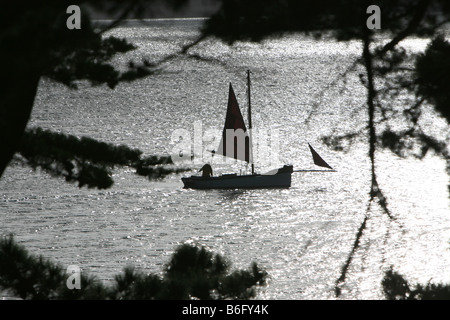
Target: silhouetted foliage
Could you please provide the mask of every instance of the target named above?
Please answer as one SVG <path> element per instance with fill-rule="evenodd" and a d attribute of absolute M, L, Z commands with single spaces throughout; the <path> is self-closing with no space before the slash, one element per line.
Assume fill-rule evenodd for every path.
<path fill-rule="evenodd" d="M 69 30 L 66 25 L 66 21 L 69 16 L 66 12 L 67 8 L 75 3 L 67 0 L 37 1 L 20 1 L 2 3 L 0 14 L 0 68 L 4 80 L 0 88 L 0 139 L 2 147 L 0 154 L 0 177 L 19 146 L 33 107 L 34 99 L 40 79 L 45 77 L 64 84 L 70 88 L 76 89 L 78 81 L 88 81 L 92 85 L 106 85 L 113 89 L 121 81 L 132 81 L 150 75 L 155 71 L 156 65 L 148 61 L 130 62 L 126 68 L 118 68 L 111 63 L 115 55 L 131 51 L 136 47 L 126 40 L 111 36 L 105 36 L 104 32 L 119 24 L 124 18 L 140 18 L 144 14 L 151 13 L 153 6 L 178 9 L 189 0 L 84 0 L 75 2 L 81 7 L 81 29 Z M 115 20 L 103 29 L 92 25 L 88 7 L 107 13 Z M 99 184 L 105 186 L 110 183 L 103 178 L 101 173 L 97 173 L 91 178 L 99 177 L 103 181 Z M 88 177 L 85 183 L 92 179 Z"/>
<path fill-rule="evenodd" d="M 383 292 L 387 300 L 450 300 L 450 285 L 446 284 L 437 284 L 429 283 L 425 285 L 419 284 L 411 285 L 403 276 L 396 272 L 391 268 L 386 272 L 382 282 Z"/>
<path fill-rule="evenodd" d="M 447 159 L 447 172 L 449 177 L 449 181 L 448 190 L 450 196 L 450 159 Z"/>
<path fill-rule="evenodd" d="M 116 165 L 134 167 L 138 175 L 145 176 L 152 179 L 161 178 L 169 174 L 185 171 L 187 169 L 176 167 L 168 167 L 164 165 L 173 164 L 169 156 L 156 156 L 142 157 L 142 151 L 130 148 L 124 145 L 115 145 L 103 142 L 87 137 L 78 137 L 39 128 L 32 128 L 25 131 L 22 141 L 18 151 L 26 164 L 34 168 L 38 167 L 55 176 L 62 176 L 69 182 L 78 182 L 79 187 L 88 186 L 102 189 L 111 187 L 113 183 L 111 176 L 111 171 Z"/>
<path fill-rule="evenodd" d="M 130 266 L 125 267 L 122 273 L 114 276 L 114 282 L 111 286 L 107 286 L 94 277 L 88 275 L 81 271 L 81 289 L 68 289 L 66 283 L 68 275 L 62 266 L 40 256 L 30 255 L 24 247 L 16 243 L 12 236 L 0 238 L 0 289 L 22 299 L 105 299 L 120 300 L 131 299 L 135 300 L 150 299 L 215 299 L 249 299 L 256 296 L 256 288 L 266 285 L 267 273 L 258 267 L 254 262 L 248 270 L 237 270 L 230 273 L 231 263 L 219 254 L 215 254 L 204 247 L 195 246 L 188 244 L 181 245 L 176 248 L 169 262 L 165 265 L 162 276 L 151 274 L 146 274 Z"/>
<path fill-rule="evenodd" d="M 361 56 L 344 72 L 330 83 L 336 85 L 338 79 L 344 79 L 361 64 L 365 72 L 359 74 L 362 85 L 367 89 L 367 98 L 364 107 L 367 111 L 367 126 L 357 131 L 335 136 L 323 137 L 323 141 L 337 150 L 348 150 L 353 141 L 361 137 L 367 139 L 371 164 L 371 175 L 369 201 L 364 219 L 357 231 L 355 242 L 339 277 L 336 282 L 336 294 L 341 295 L 341 285 L 345 280 L 348 270 L 370 217 L 371 203 L 377 201 L 390 220 L 396 221 L 390 210 L 387 199 L 378 182 L 376 171 L 376 153 L 377 147 L 387 148 L 402 157 L 411 155 L 422 159 L 430 149 L 445 159 L 449 159 L 448 140 L 442 141 L 426 133 L 426 129 L 421 126 L 422 107 L 425 101 L 432 103 L 438 112 L 448 119 L 448 70 L 449 59 L 447 42 L 438 37 L 432 43 L 424 54 L 418 57 L 410 54 L 399 45 L 401 41 L 411 36 L 435 38 L 441 26 L 450 21 L 450 5 L 448 1 L 440 0 L 392 0 L 370 1 L 348 0 L 281 0 L 277 1 L 265 0 L 222 0 L 221 10 L 209 19 L 203 31 L 205 35 L 217 37 L 231 44 L 237 41 L 260 41 L 266 38 L 279 36 L 286 33 L 299 32 L 316 37 L 332 37 L 338 40 L 358 39 L 362 42 Z M 369 30 L 366 25 L 367 9 L 371 5 L 377 5 L 381 10 L 381 30 Z M 395 122 L 400 119 L 407 129 L 394 130 L 389 121 Z"/>
<path fill-rule="evenodd" d="M 0 288 L 7 291 L 15 297 L 26 299 L 78 299 L 82 298 L 89 299 L 106 298 L 104 286 L 93 278 L 81 274 L 81 285 L 84 289 L 82 294 L 76 290 L 68 290 L 66 284 L 67 276 L 64 269 L 60 265 L 40 256 L 30 255 L 26 249 L 15 242 L 12 236 L 0 238 Z"/>
<path fill-rule="evenodd" d="M 320 36 L 331 36 L 339 40 L 359 39 L 367 42 L 374 48 L 367 51 L 366 57 L 370 57 L 371 81 L 376 80 L 379 85 L 372 88 L 372 96 L 367 99 L 373 101 L 373 109 L 381 115 L 376 126 L 395 118 L 400 113 L 410 129 L 397 132 L 388 126 L 379 136 L 375 131 L 372 140 L 373 145 L 381 141 L 380 146 L 389 148 L 398 155 L 405 156 L 417 145 L 422 152 L 414 155 L 422 158 L 428 150 L 434 150 L 439 155 L 447 157 L 445 150 L 447 143 L 426 135 L 418 123 L 421 115 L 421 107 L 426 97 L 445 118 L 449 108 L 447 87 L 450 83 L 447 70 L 448 58 L 448 44 L 440 37 L 436 38 L 425 53 L 416 57 L 408 53 L 398 43 L 410 36 L 433 37 L 442 25 L 450 21 L 450 4 L 443 0 L 402 0 L 370 1 L 348 0 L 335 1 L 331 0 L 278 1 L 264 0 L 222 0 L 221 10 L 208 20 L 203 31 L 205 35 L 215 36 L 229 43 L 237 41 L 260 41 L 269 37 L 277 37 L 287 33 L 298 32 Z M 366 12 L 368 5 L 378 5 L 381 9 L 382 30 L 373 31 L 366 28 L 366 20 L 369 16 Z M 338 150 L 344 150 L 343 143 L 346 139 L 351 142 L 358 136 L 366 134 L 366 130 L 339 136 L 324 137 L 323 141 Z M 405 91 L 417 93 L 418 101 L 398 102 L 393 99 L 404 98 Z M 390 40 L 378 45 L 375 33 L 382 33 Z M 361 75 L 362 84 L 368 88 L 369 81 L 366 69 L 366 74 Z M 366 66 L 363 53 L 358 61 L 362 66 Z M 354 70 L 356 63 L 349 67 Z M 381 103 L 382 99 L 391 103 Z"/>
<path fill-rule="evenodd" d="M 444 157 L 448 157 L 447 144 L 443 141 L 439 141 L 433 137 L 420 132 L 409 129 L 407 130 L 396 132 L 389 130 L 384 131 L 381 135 L 379 140 L 382 147 L 387 148 L 400 157 L 405 157 L 409 155 L 413 155 L 417 158 L 421 159 L 425 157 L 429 150 L 433 150 L 435 154 L 440 155 Z M 419 150 L 415 150 L 417 145 L 420 146 Z"/>
<path fill-rule="evenodd" d="M 432 103 L 436 109 L 447 121 L 450 125 L 450 44 L 442 35 L 438 35 L 428 46 L 425 52 L 417 57 L 415 70 L 416 76 L 417 94 L 424 97 Z"/>
<path fill-rule="evenodd" d="M 259 41 L 268 37 L 277 37 L 287 33 L 301 32 L 318 37 L 331 35 L 339 40 L 362 39 L 366 28 L 367 12 L 368 5 L 378 5 L 382 11 L 382 32 L 392 32 L 394 42 L 390 43 L 387 51 L 391 50 L 399 40 L 404 38 L 403 33 L 409 34 L 413 31 L 421 36 L 428 35 L 434 31 L 436 25 L 445 20 L 450 8 L 445 0 L 430 1 L 426 0 L 379 0 L 375 1 L 345 0 L 336 1 L 328 0 L 222 0 L 222 5 L 219 11 L 209 19 L 203 33 L 215 36 L 229 43 L 237 41 Z M 413 27 L 417 27 L 416 20 L 421 21 L 420 29 L 409 30 Z"/>

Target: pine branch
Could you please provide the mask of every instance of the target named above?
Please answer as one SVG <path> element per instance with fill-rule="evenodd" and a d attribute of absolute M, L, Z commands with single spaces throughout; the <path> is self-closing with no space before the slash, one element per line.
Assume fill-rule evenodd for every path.
<path fill-rule="evenodd" d="M 256 288 L 266 285 L 267 273 L 253 263 L 249 270 L 238 270 L 229 274 L 230 262 L 219 254 L 215 254 L 203 247 L 186 244 L 178 246 L 175 250 L 170 260 L 164 267 L 163 275 L 146 274 L 130 266 L 125 267 L 122 273 L 115 276 L 113 285 L 105 286 L 96 278 L 89 275 L 82 271 L 80 275 L 81 281 L 79 289 L 69 289 L 66 282 L 69 276 L 62 266 L 40 256 L 32 255 L 22 246 L 16 243 L 12 235 L 0 239 L 0 289 L 22 299 L 100 299 L 122 300 L 163 299 L 249 299 L 255 297 L 257 293 Z"/>
<path fill-rule="evenodd" d="M 114 182 L 111 177 L 111 171 L 116 166 L 128 166 L 136 169 L 136 174 L 153 179 L 162 178 L 170 174 L 186 171 L 187 168 L 167 167 L 174 164 L 169 156 L 157 157 L 159 156 L 142 157 L 142 151 L 130 148 L 124 145 L 116 145 L 99 141 L 88 137 L 79 138 L 75 136 L 55 132 L 38 128 L 32 128 L 25 132 L 18 152 L 22 157 L 23 162 L 35 169 L 39 167 L 54 176 L 62 176 L 69 182 L 78 182 L 79 187 L 87 186 L 102 189 L 111 187 Z"/>

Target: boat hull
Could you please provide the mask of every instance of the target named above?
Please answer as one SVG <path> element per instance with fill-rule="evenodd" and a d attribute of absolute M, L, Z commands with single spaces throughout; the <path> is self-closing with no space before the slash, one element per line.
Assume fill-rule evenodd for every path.
<path fill-rule="evenodd" d="M 291 172 L 286 172 L 282 173 L 278 173 L 273 175 L 262 175 L 258 174 L 252 175 L 226 175 L 215 177 L 204 177 L 194 176 L 182 178 L 185 188 L 200 189 L 247 189 L 270 188 L 289 188 L 291 185 Z"/>

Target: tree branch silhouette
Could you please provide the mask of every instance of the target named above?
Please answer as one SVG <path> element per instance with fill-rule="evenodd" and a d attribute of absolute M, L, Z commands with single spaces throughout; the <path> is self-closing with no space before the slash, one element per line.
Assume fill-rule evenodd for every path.
<path fill-rule="evenodd" d="M 14 297 L 30 300 L 146 300 L 188 300 L 192 299 L 221 300 L 250 299 L 256 297 L 258 288 L 266 285 L 268 273 L 253 262 L 248 269 L 236 270 L 231 272 L 231 262 L 225 257 L 214 253 L 202 246 L 198 245 L 184 244 L 176 247 L 169 262 L 164 265 L 162 274 L 147 274 L 130 266 L 125 267 L 122 273 L 115 276 L 112 286 L 106 286 L 97 278 L 83 271 L 80 274 L 80 289 L 74 290 L 69 289 L 66 284 L 68 277 L 63 266 L 42 256 L 30 254 L 27 249 L 15 241 L 14 236 L 0 237 L 0 289 L 5 290 Z"/>
<path fill-rule="evenodd" d="M 110 188 L 114 182 L 111 176 L 114 166 L 126 166 L 134 168 L 136 174 L 153 179 L 163 178 L 169 174 L 183 172 L 189 169 L 174 166 L 170 156 L 158 156 L 142 157 L 142 150 L 130 148 L 124 145 L 116 145 L 99 141 L 88 137 L 78 137 L 39 128 L 26 129 L 18 151 L 21 157 L 17 159 L 35 169 L 39 167 L 53 176 L 63 176 L 67 182 L 77 182 L 79 187 L 97 188 L 101 189 Z"/>
<path fill-rule="evenodd" d="M 112 37 L 104 37 L 102 31 L 96 31 L 86 10 L 82 10 L 81 30 L 69 30 L 66 26 L 66 9 L 72 3 L 68 0 L 52 1 L 25 1 L 3 4 L 0 13 L 1 28 L 0 33 L 0 68 L 8 80 L 3 83 L 0 89 L 0 140 L 2 144 L 2 151 L 0 155 L 0 178 L 19 146 L 31 113 L 40 78 L 46 77 L 61 83 L 73 89 L 77 89 L 77 80 L 88 80 L 93 86 L 105 84 L 113 89 L 119 82 L 136 80 L 150 75 L 157 71 L 147 60 L 140 63 L 129 63 L 126 71 L 119 71 L 110 61 L 117 54 L 122 54 L 131 51 L 136 47 L 123 39 Z M 110 28 L 129 15 L 142 13 L 142 9 L 164 3 L 156 0 L 105 1 L 84 0 L 79 2 L 80 5 L 87 5 L 119 16 Z M 165 6 L 178 8 L 188 0 L 171 0 L 165 2 Z"/>
<path fill-rule="evenodd" d="M 430 149 L 443 158 L 448 159 L 447 143 L 425 134 L 418 123 L 421 113 L 420 108 L 426 99 L 434 105 L 439 112 L 438 101 L 444 101 L 442 110 L 444 115 L 448 107 L 447 99 L 450 82 L 445 74 L 448 70 L 448 55 L 444 55 L 446 44 L 437 43 L 418 59 L 414 68 L 409 67 L 412 59 L 399 46 L 400 42 L 413 35 L 433 37 L 441 26 L 450 20 L 450 7 L 442 0 L 388 1 L 377 1 L 373 3 L 369 1 L 280 1 L 268 3 L 269 1 L 224 1 L 219 12 L 210 19 L 206 26 L 205 34 L 212 35 L 228 43 L 232 43 L 238 40 L 258 42 L 265 38 L 277 37 L 290 32 L 300 32 L 318 37 L 330 35 L 339 40 L 359 39 L 362 44 L 361 57 L 342 74 L 338 75 L 322 92 L 346 76 L 357 64 L 361 64 L 365 71 L 361 79 L 366 89 L 367 131 L 359 131 L 332 137 L 323 137 L 324 142 L 338 149 L 343 149 L 341 142 L 346 140 L 352 142 L 356 137 L 366 134 L 369 152 L 371 180 L 370 181 L 368 205 L 363 221 L 357 231 L 354 243 L 336 282 L 336 295 L 341 294 L 340 286 L 345 280 L 354 255 L 358 248 L 369 218 L 372 203 L 376 201 L 390 221 L 396 221 L 388 205 L 388 201 L 378 182 L 376 167 L 376 155 L 377 147 L 388 148 L 398 155 L 407 155 L 411 149 L 403 141 L 407 138 L 414 138 L 414 143 L 420 146 L 421 152 L 418 156 L 423 157 Z M 417 101 L 410 106 L 402 103 L 404 119 L 410 128 L 402 132 L 394 132 L 389 127 L 379 134 L 377 130 L 379 124 L 388 122 L 391 115 L 395 115 L 395 109 L 382 103 L 380 96 L 397 95 L 405 92 L 416 94 Z M 376 4 L 383 10 L 382 20 L 383 30 L 379 31 L 390 38 L 387 43 L 379 45 L 372 31 L 366 27 L 366 8 L 372 4 Z M 436 69 L 427 68 L 434 65 L 431 61 L 435 62 Z M 441 77 L 433 76 L 437 72 L 442 73 Z M 444 79 L 436 86 L 437 79 Z M 377 119 L 377 113 L 381 114 L 381 119 Z M 313 109 L 307 121 L 313 116 Z M 439 90 L 432 91 L 432 87 Z M 420 68 L 422 62 L 424 67 Z"/>

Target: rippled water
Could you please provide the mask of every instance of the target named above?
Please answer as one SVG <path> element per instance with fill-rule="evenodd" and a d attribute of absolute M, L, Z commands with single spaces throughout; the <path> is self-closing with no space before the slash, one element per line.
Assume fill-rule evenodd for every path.
<path fill-rule="evenodd" d="M 291 189 L 285 190 L 203 191 L 182 189 L 181 174 L 170 176 L 160 181 L 149 181 L 134 174 L 132 170 L 119 168 L 114 171 L 115 186 L 105 191 L 83 189 L 43 173 L 18 166 L 10 166 L 0 182 L 0 234 L 14 233 L 17 240 L 33 252 L 49 257 L 67 266 L 74 264 L 107 282 L 128 263 L 150 272 L 160 272 L 176 246 L 187 241 L 200 243 L 230 258 L 235 268 L 246 268 L 255 260 L 272 276 L 269 285 L 259 292 L 260 299 L 334 299 L 334 287 L 353 244 L 358 229 L 366 214 L 370 176 L 365 141 L 354 144 L 348 153 L 333 152 L 320 142 L 323 135 L 340 134 L 365 127 L 364 94 L 356 71 L 343 81 L 330 85 L 340 72 L 344 72 L 361 50 L 358 42 L 340 43 L 329 40 L 318 41 L 293 35 L 256 44 L 238 43 L 230 47 L 214 40 L 207 40 L 189 51 L 202 56 L 203 60 L 180 57 L 165 64 L 161 73 L 139 81 L 121 84 L 114 90 L 81 84 L 79 91 L 72 91 L 58 84 L 42 81 L 37 95 L 30 125 L 138 148 L 149 154 L 169 154 L 174 146 L 170 137 L 176 128 L 194 133 L 193 122 L 201 120 L 205 129 L 222 129 L 229 81 L 233 83 L 238 100 L 245 106 L 245 70 L 252 69 L 253 127 L 279 130 L 279 154 L 271 168 L 290 162 L 298 169 L 312 169 L 307 142 L 311 143 L 326 160 L 337 169 L 336 173 L 299 173 L 294 175 Z M 377 158 L 380 185 L 388 196 L 390 208 L 396 220 L 392 221 L 374 205 L 358 250 L 350 267 L 341 299 L 383 299 L 380 284 L 384 272 L 390 265 L 413 281 L 447 281 L 450 262 L 450 221 L 445 162 L 429 154 L 423 161 L 398 158 L 387 152 L 379 152 Z M 128 38 L 140 48 L 116 60 L 118 64 L 144 56 L 153 61 L 172 53 L 196 38 L 201 20 L 167 20 L 149 22 L 144 26 L 133 26 L 115 29 L 112 34 Z M 439 134 L 449 128 L 430 112 L 425 121 Z M 215 164 L 215 172 L 246 169 L 238 164 Z M 416 40 L 406 44 L 413 48 L 423 48 L 425 41 Z M 270 168 L 257 166 L 259 172 Z M 195 171 L 201 165 L 197 163 L 192 165 Z"/>

